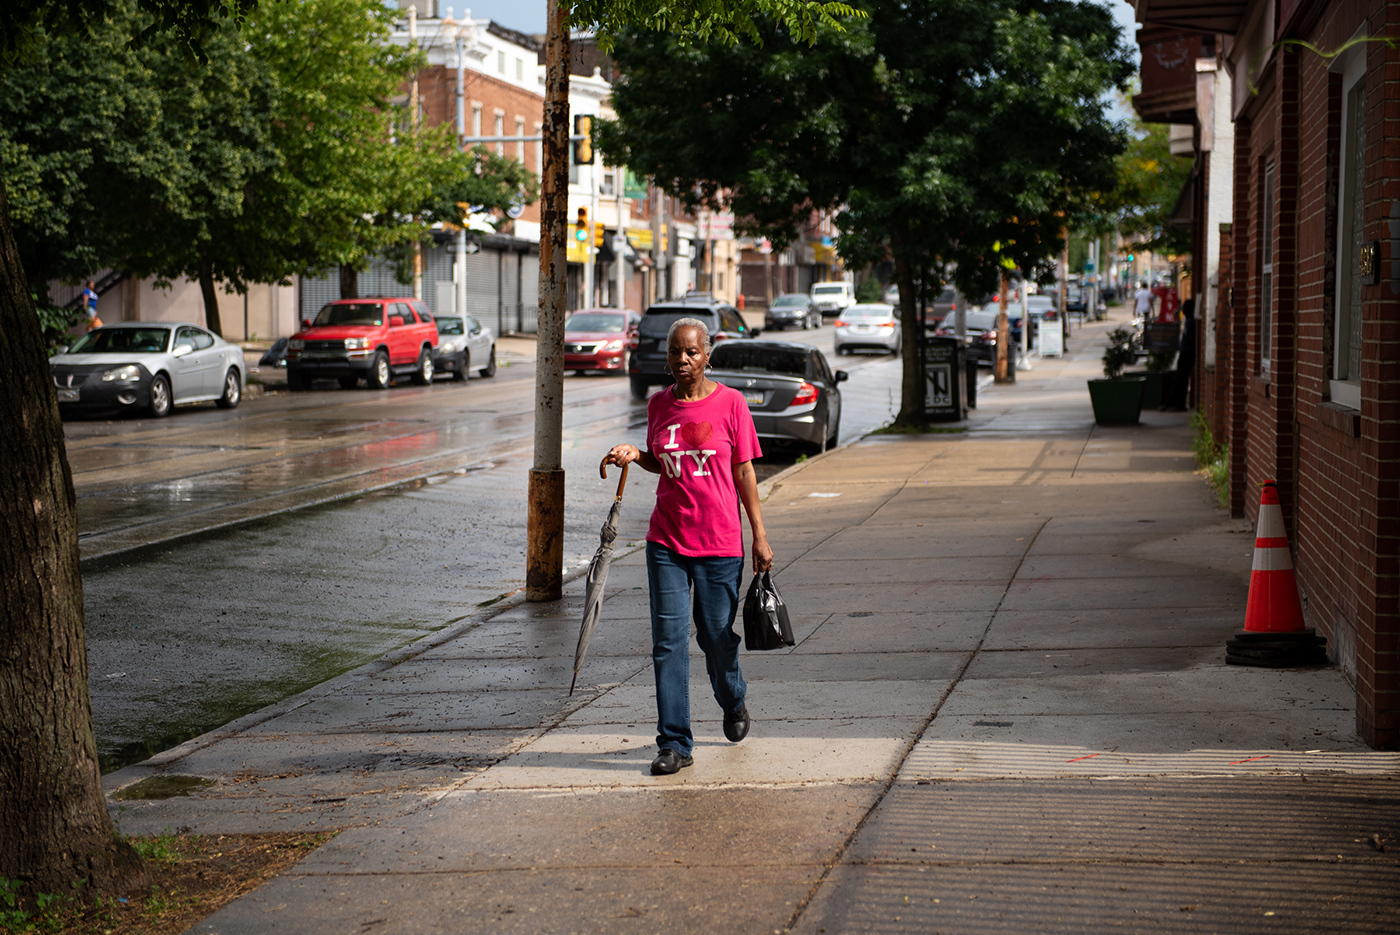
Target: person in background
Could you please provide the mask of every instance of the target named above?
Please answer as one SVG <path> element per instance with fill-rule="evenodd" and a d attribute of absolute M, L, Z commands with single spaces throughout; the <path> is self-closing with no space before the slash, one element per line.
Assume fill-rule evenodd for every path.
<path fill-rule="evenodd" d="M 90 331 L 101 326 L 102 323 L 97 314 L 98 294 L 95 290 L 94 281 L 88 280 L 81 294 L 84 308 L 87 315 L 86 330 Z"/>
<path fill-rule="evenodd" d="M 653 395 L 648 404 L 647 451 L 629 444 L 614 445 L 603 461 L 621 466 L 634 462 L 660 476 L 646 546 L 658 718 L 657 755 L 650 766 L 653 775 L 669 775 L 691 765 L 694 741 L 690 723 L 688 643 L 692 613 L 716 701 L 722 707 L 724 736 L 734 744 L 745 738 L 751 725 L 737 652 L 742 639 L 733 630 L 744 563 L 744 545 L 739 508 L 741 503 L 750 520 L 754 573 L 771 570 L 774 555 L 766 537 L 752 460 L 762 454 L 747 403 L 739 392 L 707 378 L 711 341 L 706 325 L 695 318 L 681 318 L 670 327 L 667 340 L 667 366 L 676 383 Z"/>
<path fill-rule="evenodd" d="M 1191 379 L 1196 355 L 1197 331 L 1197 321 L 1194 315 L 1195 297 L 1185 300 L 1179 309 L 1184 321 L 1172 391 L 1166 402 L 1159 408 L 1163 411 L 1183 412 L 1188 410 L 1186 405 L 1188 385 Z"/>
<path fill-rule="evenodd" d="M 1153 293 L 1148 289 L 1145 281 L 1141 281 L 1137 290 L 1134 295 L 1136 317 L 1149 321 L 1155 299 Z"/>

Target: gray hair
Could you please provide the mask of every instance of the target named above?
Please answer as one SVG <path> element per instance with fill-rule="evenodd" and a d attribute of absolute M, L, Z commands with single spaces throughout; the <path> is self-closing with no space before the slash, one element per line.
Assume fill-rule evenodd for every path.
<path fill-rule="evenodd" d="M 705 323 L 695 318 L 688 317 L 679 319 L 672 324 L 668 330 L 667 340 L 668 349 L 676 332 L 682 328 L 696 328 L 701 336 L 705 351 L 708 354 L 712 348 L 712 344 L 708 327 Z"/>

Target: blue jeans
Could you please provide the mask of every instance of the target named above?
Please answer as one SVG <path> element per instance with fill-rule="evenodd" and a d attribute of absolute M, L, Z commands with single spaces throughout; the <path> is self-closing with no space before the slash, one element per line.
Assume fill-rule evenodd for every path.
<path fill-rule="evenodd" d="M 694 746 L 690 726 L 689 681 L 689 635 L 693 585 L 693 612 L 697 630 L 697 641 L 704 654 L 715 697 L 724 713 L 734 713 L 745 705 L 746 685 L 739 667 L 738 653 L 741 637 L 733 631 L 744 557 L 688 557 L 650 540 L 646 547 L 653 643 L 653 659 L 658 711 L 657 747 L 690 756 Z"/>

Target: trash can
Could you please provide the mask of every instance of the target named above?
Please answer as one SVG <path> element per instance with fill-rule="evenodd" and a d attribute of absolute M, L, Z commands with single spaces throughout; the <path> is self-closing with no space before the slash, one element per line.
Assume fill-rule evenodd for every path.
<path fill-rule="evenodd" d="M 924 416 L 931 421 L 961 421 L 967 417 L 967 347 L 955 337 L 925 337 L 922 346 L 922 364 L 924 380 Z"/>

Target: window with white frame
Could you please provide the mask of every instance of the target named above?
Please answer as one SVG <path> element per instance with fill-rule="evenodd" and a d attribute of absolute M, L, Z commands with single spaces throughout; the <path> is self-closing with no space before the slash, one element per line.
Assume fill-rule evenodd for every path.
<path fill-rule="evenodd" d="M 500 74 L 506 74 L 506 56 L 504 51 L 497 51 L 497 69 Z"/>
<path fill-rule="evenodd" d="M 477 137 L 482 136 L 482 106 L 478 103 L 473 103 L 471 110 L 471 135 Z"/>
<path fill-rule="evenodd" d="M 503 111 L 497 110 L 494 116 L 494 135 L 499 138 L 504 136 L 504 121 L 505 117 Z M 496 145 L 496 151 L 498 155 L 504 156 L 504 143 L 499 141 Z"/>
<path fill-rule="evenodd" d="M 1334 321 L 1334 348 L 1333 371 L 1329 394 L 1333 402 L 1355 409 L 1361 409 L 1360 374 L 1361 366 L 1363 281 L 1359 268 L 1361 247 L 1365 240 L 1364 215 L 1365 117 L 1366 107 L 1364 47 L 1346 64 L 1342 81 L 1341 145 L 1338 179 L 1338 219 Z"/>
<path fill-rule="evenodd" d="M 516 81 L 523 82 L 524 78 L 524 60 L 520 58 L 516 58 L 515 61 Z"/>
<path fill-rule="evenodd" d="M 600 195 L 608 197 L 613 197 L 616 193 L 616 170 L 612 167 L 604 166 L 601 174 L 600 189 Z"/>
<path fill-rule="evenodd" d="M 525 135 L 525 118 L 518 115 L 515 119 L 515 135 L 522 137 Z M 523 139 L 516 143 L 516 157 L 522 165 L 525 163 L 525 143 Z"/>
<path fill-rule="evenodd" d="M 1260 248 L 1260 270 L 1258 304 L 1259 314 L 1259 373 L 1266 374 L 1270 373 L 1274 317 L 1273 271 L 1274 243 L 1274 194 L 1275 164 L 1271 161 L 1265 165 L 1262 175 L 1260 198 L 1261 207 Z"/>

